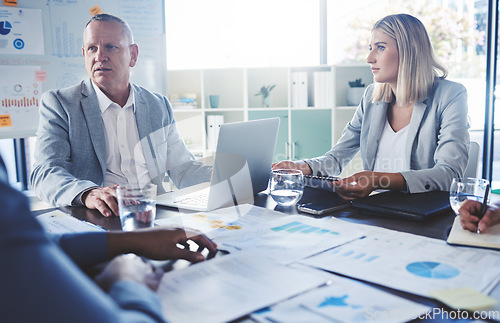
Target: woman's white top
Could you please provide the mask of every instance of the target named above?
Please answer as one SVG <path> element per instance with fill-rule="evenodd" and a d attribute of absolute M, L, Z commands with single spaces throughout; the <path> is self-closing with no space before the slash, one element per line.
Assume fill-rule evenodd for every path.
<path fill-rule="evenodd" d="M 380 139 L 377 151 L 373 170 L 377 172 L 398 172 L 405 171 L 410 169 L 406 161 L 405 154 L 405 150 L 408 134 L 408 125 L 397 132 L 393 130 L 387 118 Z"/>

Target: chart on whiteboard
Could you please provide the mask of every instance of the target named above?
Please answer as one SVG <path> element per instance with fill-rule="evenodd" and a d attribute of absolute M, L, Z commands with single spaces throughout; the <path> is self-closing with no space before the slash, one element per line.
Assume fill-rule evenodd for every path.
<path fill-rule="evenodd" d="M 40 67 L 32 66 L 0 66 L 0 106 L 0 138 L 25 137 L 34 136 L 38 122 L 38 106 L 42 91 L 43 72 Z"/>

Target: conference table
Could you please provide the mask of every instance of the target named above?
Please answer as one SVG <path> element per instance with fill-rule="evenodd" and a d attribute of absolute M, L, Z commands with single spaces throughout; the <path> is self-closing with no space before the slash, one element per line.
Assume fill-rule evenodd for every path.
<path fill-rule="evenodd" d="M 455 215 L 451 209 L 447 212 L 423 221 L 414 221 L 410 220 L 384 216 L 351 207 L 335 211 L 323 216 L 332 216 L 341 220 L 353 223 L 375 226 L 402 232 L 409 233 L 442 240 L 446 240 L 448 234 L 453 222 Z M 121 226 L 119 218 L 115 216 L 106 218 L 99 214 L 99 212 L 80 207 L 62 207 L 58 209 L 70 214 L 77 218 L 97 225 L 107 230 L 121 230 Z M 275 201 L 269 196 L 267 190 L 254 196 L 254 205 L 291 215 L 299 214 L 306 216 L 313 216 L 298 211 L 296 207 L 284 207 L 277 205 Z M 374 287 L 398 296 L 426 305 L 445 310 L 450 310 L 450 309 L 434 300 L 399 291 L 383 286 L 367 283 Z M 328 198 L 331 192 L 306 187 L 301 202 L 309 202 Z M 178 216 L 179 212 L 176 208 L 157 206 L 157 219 L 161 219 Z M 489 295 L 499 301 L 496 307 L 488 310 L 500 313 L 500 284 L 498 284 Z M 36 215 L 41 214 L 54 209 L 55 208 L 45 208 L 35 212 Z M 435 320 L 444 322 L 450 320 L 440 318 Z M 467 322 L 471 320 L 459 319 L 453 322 L 461 321 Z M 238 321 L 248 321 L 251 319 L 246 318 L 242 318 Z M 419 322 L 424 322 L 428 319 L 420 319 Z M 500 319 L 499 313 L 496 319 Z"/>

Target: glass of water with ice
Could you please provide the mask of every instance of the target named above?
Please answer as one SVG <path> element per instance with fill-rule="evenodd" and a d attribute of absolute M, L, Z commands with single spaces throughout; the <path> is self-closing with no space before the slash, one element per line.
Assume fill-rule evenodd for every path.
<path fill-rule="evenodd" d="M 304 184 L 303 181 L 303 175 L 300 170 L 286 169 L 280 169 L 271 171 L 270 186 L 270 195 L 279 205 L 284 206 L 288 206 L 295 205 L 298 200 L 302 197 Z"/>
<path fill-rule="evenodd" d="M 484 197 L 489 181 L 484 179 L 474 178 L 454 178 L 450 187 L 450 204 L 455 214 L 459 214 L 459 209 L 464 202 L 469 199 L 476 201 L 483 202 Z"/>
<path fill-rule="evenodd" d="M 142 228 L 153 227 L 156 214 L 156 199 L 157 189 L 156 185 L 150 183 L 143 186 L 138 185 L 140 184 L 131 184 L 119 185 L 117 188 L 117 196 L 121 225 L 123 231 L 131 231 Z"/>

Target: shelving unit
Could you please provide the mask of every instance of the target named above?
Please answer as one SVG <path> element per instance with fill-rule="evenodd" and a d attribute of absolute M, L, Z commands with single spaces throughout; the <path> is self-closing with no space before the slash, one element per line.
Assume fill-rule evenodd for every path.
<path fill-rule="evenodd" d="M 182 137 L 192 152 L 200 158 L 214 153 L 207 149 L 207 115 L 224 115 L 224 123 L 228 123 L 274 117 L 279 117 L 281 121 L 275 155 L 275 161 L 287 159 L 297 160 L 321 155 L 331 148 L 332 144 L 338 140 L 342 130 L 352 117 L 356 108 L 346 106 L 346 93 L 349 81 L 360 78 L 367 84 L 372 83 L 372 75 L 368 65 L 327 65 L 323 66 L 293 67 L 247 68 L 182 70 L 168 71 L 168 95 L 171 100 L 181 97 L 195 97 L 195 103 L 186 106 L 173 105 L 177 126 Z M 300 73 L 308 79 L 305 83 L 307 94 L 307 106 L 297 107 L 295 92 L 295 73 Z M 328 86 L 325 93 L 329 96 L 329 101 L 322 101 L 322 105 L 315 103 L 317 76 L 316 72 L 326 72 Z M 277 86 L 271 91 L 272 102 L 270 107 L 263 107 L 263 97 L 255 95 L 261 87 L 274 84 Z M 210 108 L 209 95 L 219 95 L 220 100 L 218 108 Z"/>

